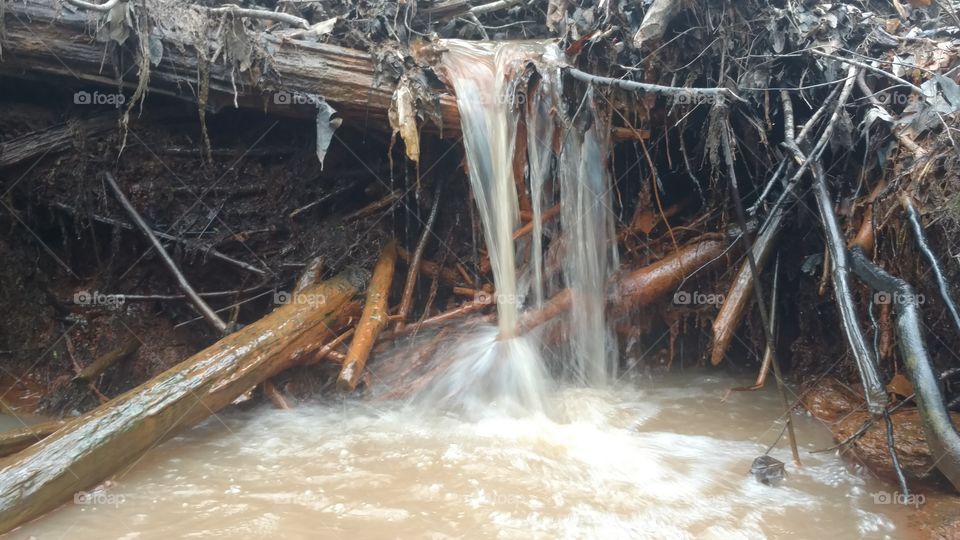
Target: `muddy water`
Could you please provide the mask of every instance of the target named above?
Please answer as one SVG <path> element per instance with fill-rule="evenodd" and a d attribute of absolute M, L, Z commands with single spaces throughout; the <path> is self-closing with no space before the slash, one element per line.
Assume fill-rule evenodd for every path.
<path fill-rule="evenodd" d="M 875 505 L 871 493 L 894 489 L 861 475 L 832 454 L 807 454 L 809 450 L 830 446 L 829 433 L 816 419 L 800 418 L 798 427 L 806 467 L 789 469 L 789 478 L 778 487 L 763 486 L 746 476 L 751 462 L 781 430 L 776 421 L 777 398 L 770 392 L 734 395 L 728 403 L 718 401 L 725 388 L 736 382 L 702 376 L 600 390 L 566 389 L 552 394 L 557 418 L 492 416 L 469 422 L 447 415 L 416 412 L 395 404 L 378 404 L 378 408 L 354 402 L 305 405 L 284 412 L 267 407 L 224 413 L 158 447 L 113 480 L 111 485 L 14 532 L 13 537 L 90 539 L 117 538 L 538 538 L 905 538 L 906 509 Z M 772 452 L 783 461 L 790 461 L 786 449 Z"/>

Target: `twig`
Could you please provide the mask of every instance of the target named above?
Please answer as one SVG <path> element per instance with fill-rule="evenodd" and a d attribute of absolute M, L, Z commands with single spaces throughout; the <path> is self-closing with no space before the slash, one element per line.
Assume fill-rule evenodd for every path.
<path fill-rule="evenodd" d="M 221 252 L 214 249 L 209 249 L 190 240 L 165 233 L 161 231 L 152 230 L 152 234 L 164 240 L 176 242 L 205 253 L 213 257 L 236 266 L 242 269 L 261 275 L 266 275 L 267 271 L 231 257 Z M 55 202 L 51 206 L 59 208 L 75 216 L 82 216 L 86 215 L 89 219 L 105 224 L 127 230 L 135 230 L 135 227 L 123 221 L 95 214 L 84 214 L 75 208 L 63 203 Z"/>
<path fill-rule="evenodd" d="M 475 16 L 484 14 L 503 9 L 509 8 L 522 3 L 524 0 L 499 0 L 490 3 L 472 7 L 468 13 Z"/>
<path fill-rule="evenodd" d="M 753 252 L 753 245 L 752 235 L 747 227 L 745 214 L 741 200 L 735 172 L 735 165 L 730 140 L 730 132 L 731 128 L 728 124 L 722 132 L 722 141 L 723 149 L 728 168 L 728 173 L 735 212 L 739 225 L 743 231 L 742 240 L 745 246 L 752 276 L 753 290 L 757 301 L 756 305 L 763 325 L 766 344 L 765 357 L 768 352 L 781 397 L 786 417 L 789 441 L 795 464 L 801 467 L 801 462 L 796 440 L 792 414 L 776 351 L 773 322 L 771 318 L 760 281 L 760 273 Z"/>
<path fill-rule="evenodd" d="M 104 178 L 113 191 L 118 200 L 133 221 L 137 225 L 153 246 L 168 269 L 174 276 L 179 287 L 208 322 L 222 334 L 228 333 L 228 326 L 195 291 L 164 248 L 150 227 L 132 205 L 109 172 L 104 172 Z"/>
<path fill-rule="evenodd" d="M 396 324 L 397 329 L 402 328 L 413 304 L 413 296 L 420 267 L 420 262 L 435 223 L 439 209 L 442 191 L 443 181 L 438 180 L 435 188 L 433 205 L 415 249 L 409 262 L 405 285 L 399 309 L 397 314 L 399 318 Z"/>
<path fill-rule="evenodd" d="M 109 0 L 103 4 L 97 4 L 80 0 L 63 0 L 70 4 L 83 9 L 104 12 L 108 12 L 119 3 L 119 0 Z"/>
<path fill-rule="evenodd" d="M 771 368 L 774 352 L 770 343 L 766 343 L 764 355 L 754 384 L 750 386 L 736 387 L 730 389 L 724 399 L 729 396 L 729 392 L 755 391 L 764 387 L 766 379 Z M 775 338 L 777 337 L 779 321 L 777 308 L 779 293 L 780 259 L 780 254 L 778 253 L 775 259 L 773 274 L 773 279 L 771 289 L 771 308 L 770 317 L 771 331 Z"/>
<path fill-rule="evenodd" d="M 898 83 L 906 86 L 924 98 L 923 92 L 921 88 L 889 72 L 866 63 L 847 58 L 836 56 L 813 49 L 808 51 L 820 56 L 833 59 L 874 72 Z"/>
<path fill-rule="evenodd" d="M 309 29 L 310 25 L 307 20 L 297 16 L 281 12 L 275 12 L 262 10 L 243 8 L 233 4 L 227 4 L 220 7 L 205 9 L 210 13 L 230 13 L 242 17 L 261 19 L 279 22 L 304 29 Z M 80 1 L 78 0 L 67 0 L 70 1 Z"/>
<path fill-rule="evenodd" d="M 915 240 L 920 250 L 930 265 L 936 280 L 939 292 L 954 325 L 955 330 L 960 334 L 960 315 L 954 302 L 944 275 L 935 255 L 927 242 L 918 214 L 909 196 L 903 193 L 900 198 L 901 203 L 905 210 L 914 235 Z"/>
<path fill-rule="evenodd" d="M 690 96 L 694 95 L 707 96 L 715 98 L 724 97 L 734 101 L 747 102 L 742 98 L 729 89 L 720 87 L 710 88 L 693 88 L 673 87 L 605 77 L 590 74 L 569 66 L 565 70 L 574 78 L 592 84 L 601 84 L 611 86 L 625 90 L 670 95 L 683 95 Z"/>

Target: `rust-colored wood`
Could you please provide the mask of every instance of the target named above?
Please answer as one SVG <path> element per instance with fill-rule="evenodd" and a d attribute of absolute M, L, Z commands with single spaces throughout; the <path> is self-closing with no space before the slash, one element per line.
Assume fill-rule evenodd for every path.
<path fill-rule="evenodd" d="M 375 343 L 388 318 L 388 298 L 396 267 L 397 251 L 396 240 L 391 240 L 387 244 L 375 266 L 366 297 L 363 313 L 355 329 L 354 336 L 341 369 L 337 382 L 337 388 L 342 391 L 353 391 L 356 387 Z"/>
<path fill-rule="evenodd" d="M 652 303 L 675 291 L 677 287 L 696 272 L 721 259 L 730 244 L 723 240 L 710 239 L 698 241 L 686 246 L 655 263 L 632 271 L 626 271 L 614 277 L 608 289 L 608 307 L 614 316 L 625 314 L 635 309 Z M 572 292 L 568 289 L 564 289 L 547 301 L 541 309 L 527 312 L 522 316 L 519 323 L 521 332 L 526 332 L 549 321 L 570 308 L 573 299 Z"/>
<path fill-rule="evenodd" d="M 457 286 L 461 283 L 461 276 L 457 271 L 449 268 L 445 268 L 435 262 L 424 259 L 421 259 L 419 263 L 420 272 L 431 278 L 439 278 L 444 284 Z M 401 247 L 397 247 L 397 253 L 400 259 L 409 264 L 412 257 L 412 253 Z"/>

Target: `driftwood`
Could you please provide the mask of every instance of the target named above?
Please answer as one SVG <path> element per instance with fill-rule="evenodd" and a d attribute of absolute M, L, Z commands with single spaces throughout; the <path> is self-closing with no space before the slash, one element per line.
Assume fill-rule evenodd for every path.
<path fill-rule="evenodd" d="M 359 308 L 353 297 L 364 284 L 358 272 L 348 271 L 302 292 L 292 301 L 260 320 L 223 339 L 142 385 L 70 422 L 51 436 L 0 463 L 0 534 L 57 507 L 70 499 L 75 492 L 89 488 L 133 462 L 145 452 L 184 428 L 194 424 L 221 409 L 256 385 L 292 365 L 301 357 L 335 336 L 335 332 Z"/>
<path fill-rule="evenodd" d="M 380 332 L 387 323 L 388 297 L 393 280 L 397 257 L 396 242 L 391 240 L 384 249 L 375 267 L 367 293 L 363 314 L 357 325 L 352 341 L 338 377 L 337 388 L 343 391 L 351 391 L 355 389 L 371 352 Z"/>
<path fill-rule="evenodd" d="M 252 58 L 257 68 L 231 78 L 232 63 L 217 62 L 209 64 L 209 105 L 237 106 L 291 116 L 315 116 L 316 108 L 309 103 L 302 107 L 290 105 L 292 95 L 321 96 L 341 114 L 355 119 L 363 125 L 373 122 L 389 129 L 388 114 L 394 92 L 393 83 L 375 84 L 375 66 L 370 53 L 337 46 L 273 35 L 264 32 L 255 36 L 263 50 L 271 50 L 270 58 Z M 88 33 L 88 25 L 95 25 L 106 15 L 95 11 L 63 9 L 55 0 L 29 0 L 7 4 L 3 13 L 4 40 L 0 74 L 15 78 L 27 75 L 48 75 L 115 89 L 117 82 L 103 69 L 104 45 Z M 205 71 L 198 64 L 199 55 L 192 39 L 175 25 L 170 25 L 162 37 L 163 55 L 159 64 L 150 68 L 149 88 L 151 93 L 166 94 L 196 102 L 197 74 Z M 459 114 L 452 96 L 442 96 L 439 105 L 445 136 L 459 133 Z M 136 70 L 130 70 L 123 80 L 123 87 L 134 88 L 138 85 Z M 215 50 L 216 42 L 211 35 L 208 50 Z M 257 77 L 251 75 L 252 70 L 262 74 Z"/>

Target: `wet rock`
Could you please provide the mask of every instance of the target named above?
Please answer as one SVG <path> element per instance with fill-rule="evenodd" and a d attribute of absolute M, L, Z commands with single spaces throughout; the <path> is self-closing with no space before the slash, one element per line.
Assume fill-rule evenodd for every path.
<path fill-rule="evenodd" d="M 785 477 L 785 467 L 784 463 L 768 455 L 763 455 L 756 458 L 752 463 L 750 472 L 758 482 L 769 485 L 779 482 Z"/>

